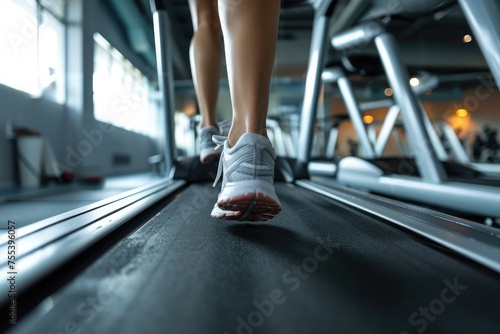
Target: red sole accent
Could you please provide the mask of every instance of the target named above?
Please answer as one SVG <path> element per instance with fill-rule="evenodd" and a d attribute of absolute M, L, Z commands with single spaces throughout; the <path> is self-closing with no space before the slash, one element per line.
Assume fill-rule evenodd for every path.
<path fill-rule="evenodd" d="M 217 202 L 218 207 L 223 210 L 233 211 L 235 213 L 225 214 L 221 217 L 215 217 L 218 218 L 228 220 L 257 221 L 266 221 L 273 218 L 281 212 L 281 206 L 272 198 L 262 193 L 250 193 L 238 196 L 234 198 Z"/>
<path fill-rule="evenodd" d="M 214 153 L 216 154 L 212 154 L 208 155 L 202 160 L 201 161 L 202 164 L 207 164 L 211 162 L 216 159 L 219 159 L 221 155 L 220 153 Z"/>

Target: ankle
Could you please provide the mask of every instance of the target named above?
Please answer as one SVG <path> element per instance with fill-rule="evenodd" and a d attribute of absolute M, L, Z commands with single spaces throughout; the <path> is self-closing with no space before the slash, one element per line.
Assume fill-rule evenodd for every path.
<path fill-rule="evenodd" d="M 218 126 L 216 121 L 212 120 L 208 120 L 206 121 L 202 121 L 200 124 L 200 129 L 207 127 L 212 126 L 217 128 Z"/>
<path fill-rule="evenodd" d="M 242 136 L 247 133 L 252 133 L 261 135 L 267 138 L 268 138 L 266 129 L 264 128 L 263 130 L 257 131 L 249 131 L 233 129 L 233 127 L 232 127 L 229 132 L 228 137 L 229 146 L 231 147 L 235 146 L 241 137 Z"/>

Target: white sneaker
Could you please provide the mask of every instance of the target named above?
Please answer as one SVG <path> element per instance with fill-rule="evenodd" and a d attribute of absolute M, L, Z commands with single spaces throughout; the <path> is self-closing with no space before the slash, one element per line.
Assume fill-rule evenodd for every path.
<path fill-rule="evenodd" d="M 224 173 L 221 191 L 211 215 L 216 218 L 245 221 L 264 221 L 271 219 L 281 211 L 281 206 L 273 185 L 274 177 L 275 152 L 269 139 L 259 134 L 246 133 L 239 140 L 234 147 L 229 147 L 227 137 L 217 136 L 213 138 L 218 147 L 224 147 L 220 159 L 218 173 L 214 185 L 218 182 L 222 172 Z"/>
<path fill-rule="evenodd" d="M 210 163 L 213 160 L 219 158 L 222 152 L 222 147 L 216 147 L 216 145 L 211 138 L 215 135 L 219 135 L 219 128 L 212 126 L 202 127 L 199 131 L 200 149 L 200 162 L 204 164 Z"/>

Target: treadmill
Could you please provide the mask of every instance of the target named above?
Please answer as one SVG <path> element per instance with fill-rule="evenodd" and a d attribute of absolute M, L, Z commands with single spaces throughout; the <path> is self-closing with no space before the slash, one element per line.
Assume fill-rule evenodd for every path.
<path fill-rule="evenodd" d="M 1 298 L 3 320 L 0 329 L 8 333 L 238 333 L 422 333 L 495 333 L 500 324 L 497 311 L 500 307 L 500 231 L 449 215 L 339 186 L 325 186 L 294 175 L 284 161 L 277 165 L 276 189 L 283 206 L 282 213 L 266 224 L 221 221 L 210 218 L 209 214 L 220 190 L 204 180 L 211 175 L 211 166 L 202 166 L 193 161 L 175 160 L 170 176 L 151 185 L 133 190 L 109 201 L 86 207 L 14 231 L 19 251 L 13 268 L 5 259 L 1 266 L 9 278 L 0 282 L 2 291 L 13 290 L 13 297 L 4 292 Z M 168 15 L 160 6 L 155 12 L 157 25 L 168 29 Z M 157 41 L 164 41 L 165 30 L 157 28 Z M 4 237 L 1 247 L 5 255 L 9 247 Z M 284 182 L 286 173 L 295 177 L 291 182 Z"/>
<path fill-rule="evenodd" d="M 496 25 L 500 16 L 500 9 L 496 1 L 452 1 L 430 0 L 418 2 L 406 8 L 402 6 L 397 13 L 383 12 L 384 2 L 374 1 L 373 5 L 358 24 L 333 36 L 331 43 L 335 49 L 345 53 L 344 62 L 350 64 L 367 44 L 374 42 L 383 70 L 394 93 L 395 105 L 391 107 L 381 132 L 383 146 L 399 112 L 403 115 L 403 123 L 414 159 L 382 159 L 377 156 L 380 151 L 378 142 L 373 145 L 362 121 L 362 106 L 357 100 L 351 88 L 347 73 L 341 69 L 330 69 L 324 72 L 324 78 L 339 85 L 364 153 L 363 158 L 351 157 L 342 159 L 337 166 L 336 181 L 344 185 L 356 187 L 386 195 L 466 213 L 494 219 L 500 217 L 500 182 L 499 178 L 486 175 L 469 164 L 465 165 L 446 161 L 447 155 L 423 109 L 422 105 L 410 87 L 408 71 L 402 61 L 394 35 L 390 31 L 391 19 L 396 16 L 414 20 L 448 10 L 452 6 L 460 6 L 482 49 L 488 64 L 496 81 L 500 84 L 500 78 L 497 74 L 500 65 L 490 49 L 491 45 L 500 45 L 500 40 Z M 476 26 L 478 21 L 482 22 L 481 27 Z"/>

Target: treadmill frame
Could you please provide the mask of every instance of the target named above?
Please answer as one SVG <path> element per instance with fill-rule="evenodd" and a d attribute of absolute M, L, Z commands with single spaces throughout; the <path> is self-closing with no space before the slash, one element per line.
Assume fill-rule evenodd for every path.
<path fill-rule="evenodd" d="M 332 44 L 337 50 L 343 51 L 371 41 L 375 42 L 378 51 L 385 71 L 394 94 L 395 101 L 400 107 L 403 114 L 403 120 L 409 144 L 416 159 L 417 167 L 422 178 L 384 175 L 383 171 L 362 161 L 358 161 L 354 158 L 347 158 L 341 161 L 337 170 L 337 180 L 343 184 L 370 190 L 383 194 L 440 206 L 456 210 L 485 216 L 500 217 L 500 192 L 498 188 L 453 182 L 447 181 L 447 176 L 434 148 L 436 139 L 432 137 L 426 129 L 432 128 L 426 120 L 425 112 L 422 105 L 409 85 L 409 75 L 401 59 L 395 39 L 390 33 L 386 32 L 382 24 L 375 21 L 370 21 L 359 25 L 333 37 Z M 343 94 L 347 93 L 346 99 L 351 100 L 355 97 L 344 90 Z M 474 6 L 478 1 L 472 1 L 469 5 Z M 366 133 L 364 128 L 355 130 Z"/>

